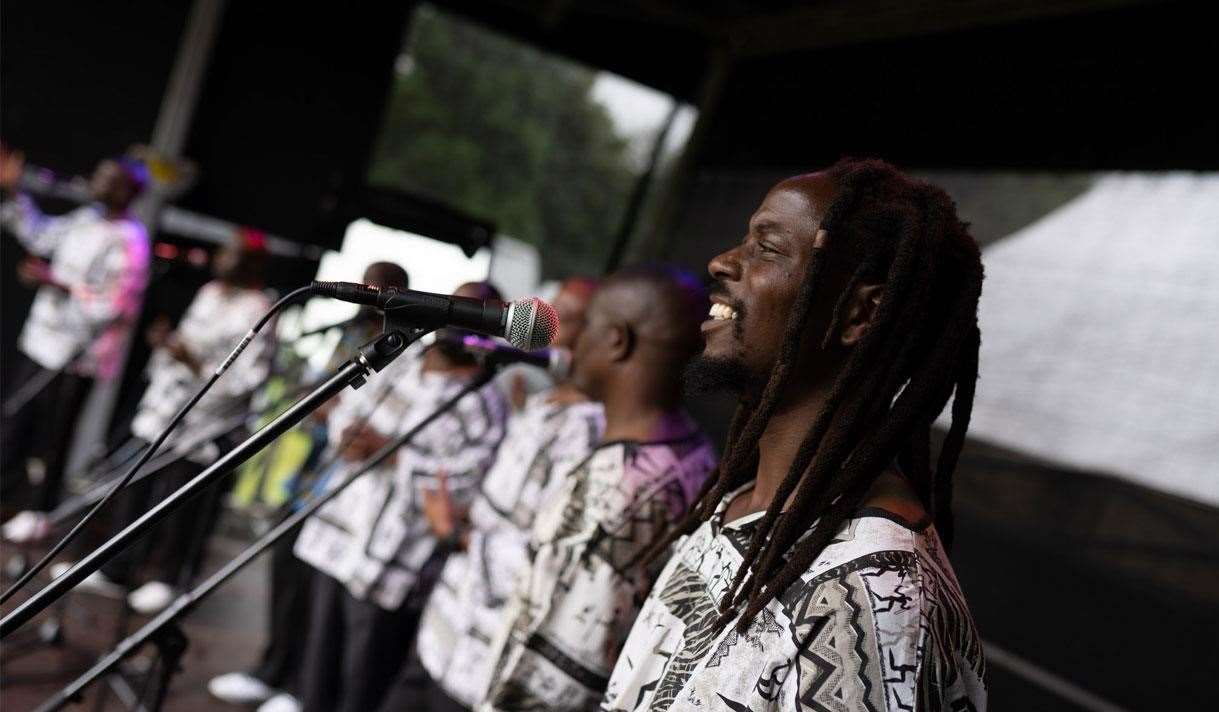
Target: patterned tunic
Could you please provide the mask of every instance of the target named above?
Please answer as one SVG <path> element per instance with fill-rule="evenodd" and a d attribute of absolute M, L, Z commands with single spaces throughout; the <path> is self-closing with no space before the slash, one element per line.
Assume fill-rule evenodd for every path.
<path fill-rule="evenodd" d="M 506 608 L 504 626 L 493 645 L 496 663 L 484 709 L 593 710 L 604 691 L 610 670 L 655 573 L 633 564 L 638 555 L 686 511 L 716 463 L 713 445 L 695 430 L 684 439 L 665 442 L 614 442 L 603 444 L 565 479 L 562 495 L 539 512 L 533 531 L 534 560 Z"/>
<path fill-rule="evenodd" d="M 428 425 L 398 451 L 396 464 L 386 464 L 361 476 L 304 524 L 294 550 L 299 558 L 343 583 L 355 598 L 370 601 L 387 610 L 396 610 L 411 592 L 423 568 L 436 551 L 437 542 L 422 512 L 422 490 L 437 488 L 441 472 L 447 475 L 448 489 L 459 506 L 471 502 L 501 440 L 507 411 L 506 401 L 495 386 L 489 385 L 460 399 L 450 411 Z M 466 382 L 446 374 L 422 371 L 421 351 L 412 348 L 357 391 L 346 391 L 329 419 L 332 443 L 340 442 L 346 425 L 368 418 L 369 426 L 386 436 L 397 436 L 413 427 L 459 391 Z M 362 463 L 339 459 L 332 472 L 323 473 L 331 487 L 358 470 Z"/>
<path fill-rule="evenodd" d="M 471 707 L 485 696 L 491 672 L 489 642 L 499 629 L 505 603 L 518 576 L 529 567 L 529 531 L 541 503 L 552 500 L 564 481 L 564 475 L 586 458 L 599 439 L 603 426 L 603 408 L 598 402 L 588 402 L 562 406 L 547 402 L 548 391 L 531 396 L 522 410 L 510 420 L 507 433 L 470 513 L 469 545 L 465 551 L 451 555 L 424 612 L 417 643 L 421 662 L 433 679 L 453 698 Z"/>
<path fill-rule="evenodd" d="M 149 382 L 132 423 L 132 433 L 147 441 L 155 439 L 230 353 L 247 332 L 271 307 L 270 296 L 258 290 L 232 287 L 213 281 L 204 285 L 192 301 L 176 330 L 178 337 L 202 366 L 198 375 L 163 349 L 157 349 L 151 357 L 147 371 Z M 170 439 L 169 446 L 196 462 L 208 464 L 220 454 L 210 439 L 223 435 L 227 425 L 244 412 L 253 391 L 266 380 L 272 350 L 273 328 L 267 326 L 247 347 L 240 357 L 187 414 Z"/>
<path fill-rule="evenodd" d="M 150 248 L 145 228 L 135 219 L 107 220 L 98 206 L 85 206 L 62 216 L 50 217 L 41 213 L 29 197 L 20 193 L 0 208 L 0 219 L 30 252 L 49 259 L 52 276 L 71 290 L 68 294 L 53 286 L 40 286 L 20 337 L 20 350 L 45 369 L 54 370 L 68 367 L 76 373 L 101 378 L 114 378 L 121 365 L 125 341 L 138 314 L 148 275 Z"/>
<path fill-rule="evenodd" d="M 727 496 L 712 519 L 683 540 L 664 569 L 633 628 L 612 675 L 602 705 L 602 710 L 732 710 L 736 712 L 771 710 L 862 710 L 896 712 L 900 710 L 985 710 L 984 657 L 966 603 L 932 525 L 924 522 L 911 528 L 883 510 L 865 508 L 845 526 L 801 579 L 763 609 L 743 636 L 731 625 L 719 632 L 712 627 L 719 604 L 741 562 L 762 512 L 724 524 L 721 517 L 735 493 Z"/>

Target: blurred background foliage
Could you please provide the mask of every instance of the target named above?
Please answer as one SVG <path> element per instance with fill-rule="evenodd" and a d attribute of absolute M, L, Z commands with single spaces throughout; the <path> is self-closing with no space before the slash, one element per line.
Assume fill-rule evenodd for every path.
<path fill-rule="evenodd" d="M 430 198 L 495 223 L 500 232 L 535 245 L 542 254 L 543 278 L 556 278 L 579 272 L 600 272 L 638 170 L 631 157 L 628 138 L 618 134 L 608 110 L 591 96 L 597 72 L 422 5 L 414 15 L 403 55 L 399 57 L 387 111 L 370 170 L 370 183 Z"/>

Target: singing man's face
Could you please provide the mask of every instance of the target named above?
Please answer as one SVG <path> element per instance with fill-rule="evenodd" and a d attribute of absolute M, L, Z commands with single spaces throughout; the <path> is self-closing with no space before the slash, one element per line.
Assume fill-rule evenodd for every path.
<path fill-rule="evenodd" d="M 122 168 L 117 162 L 107 159 L 99 163 L 95 169 L 90 179 L 89 187 L 92 199 L 107 205 L 117 205 L 124 204 L 129 201 L 132 190 L 129 178 Z"/>
<path fill-rule="evenodd" d="M 712 307 L 708 318 L 701 326 L 705 349 L 688 371 L 696 391 L 724 387 L 737 391 L 766 380 L 778 358 L 786 325 L 806 271 L 813 256 L 817 230 L 824 208 L 832 200 L 833 188 L 829 180 L 804 176 L 799 183 L 784 181 L 771 190 L 749 220 L 742 243 L 712 258 L 707 269 L 715 281 L 711 287 Z"/>

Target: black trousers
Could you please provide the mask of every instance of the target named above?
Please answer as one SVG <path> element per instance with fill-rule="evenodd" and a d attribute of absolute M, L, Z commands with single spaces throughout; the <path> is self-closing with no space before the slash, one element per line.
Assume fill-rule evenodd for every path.
<path fill-rule="evenodd" d="M 45 387 L 10 418 L 4 418 L 0 426 L 0 495 L 8 502 L 18 501 L 26 508 L 44 512 L 53 509 L 58 502 L 61 494 L 68 451 L 81 408 L 94 383 L 92 378 L 66 372 L 58 372 Z M 48 371 L 19 352 L 9 375 L 9 397 L 32 379 L 47 377 Z M 42 475 L 36 479 L 29 476 L 27 462 L 36 458 L 42 462 Z"/>
<path fill-rule="evenodd" d="M 387 611 L 373 603 L 355 599 L 340 582 L 328 575 L 315 571 L 313 577 L 312 598 L 308 637 L 300 676 L 299 697 L 305 712 L 369 712 L 377 709 L 404 662 L 419 623 L 422 607 L 408 601 L 395 611 Z"/>
<path fill-rule="evenodd" d="M 316 570 L 293 555 L 293 550 L 300 528 L 298 527 L 274 545 L 271 552 L 271 574 L 268 619 L 268 636 L 259 665 L 252 674 L 272 688 L 296 692 L 300 689 L 298 677 L 307 641 L 308 627 L 304 622 L 309 621 L 312 580 Z M 283 516 L 289 511 L 286 507 L 279 515 Z"/>
<path fill-rule="evenodd" d="M 219 517 L 225 481 L 214 483 L 194 499 L 177 508 L 134 545 L 114 558 L 101 569 L 112 580 L 127 585 L 134 585 L 138 567 L 143 567 L 149 579 L 163 581 L 185 589 L 195 577 L 203 561 L 207 543 Z M 204 470 L 205 466 L 183 458 L 168 465 L 162 470 L 127 488 L 120 496 L 122 501 L 118 508 L 117 528 L 124 527 Z"/>
<path fill-rule="evenodd" d="M 381 705 L 380 712 L 469 712 L 469 708 L 449 696 L 440 685 L 435 682 L 423 666 L 419 657 L 417 645 L 412 645 L 407 660 Z"/>

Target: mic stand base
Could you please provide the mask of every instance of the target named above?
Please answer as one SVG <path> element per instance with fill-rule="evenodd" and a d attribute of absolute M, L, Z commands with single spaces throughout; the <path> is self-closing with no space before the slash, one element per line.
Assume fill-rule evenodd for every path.
<path fill-rule="evenodd" d="M 160 710 L 167 694 L 172 678 L 180 667 L 181 660 L 189 644 L 188 640 L 176 621 L 171 620 L 152 637 L 152 642 L 157 652 L 159 660 L 158 677 L 152 701 L 148 708 L 152 710 Z"/>

